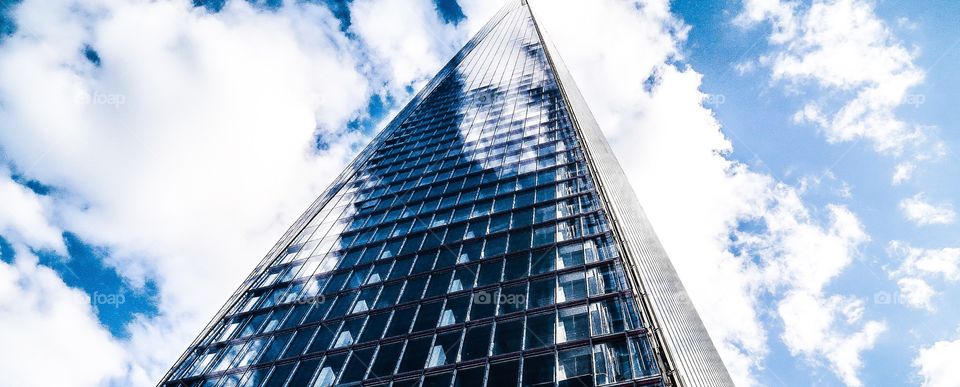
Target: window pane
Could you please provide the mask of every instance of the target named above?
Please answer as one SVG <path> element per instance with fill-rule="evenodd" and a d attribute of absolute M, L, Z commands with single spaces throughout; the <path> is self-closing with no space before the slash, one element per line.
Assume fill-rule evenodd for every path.
<path fill-rule="evenodd" d="M 484 366 L 474 368 L 460 369 L 456 371 L 456 378 L 454 382 L 454 387 L 482 387 L 484 380 Z"/>
<path fill-rule="evenodd" d="M 523 363 L 523 371 L 522 386 L 553 386 L 554 371 L 555 365 L 555 361 L 553 353 L 550 354 L 524 358 Z"/>
<path fill-rule="evenodd" d="M 522 349 L 523 339 L 523 318 L 505 321 L 497 322 L 496 328 L 496 332 L 493 345 L 493 355 L 498 355 L 518 351 Z"/>
<path fill-rule="evenodd" d="M 457 356 L 459 349 L 461 332 L 459 331 L 445 333 L 437 336 L 430 353 L 430 356 L 428 360 L 427 367 L 436 367 L 457 362 Z"/>
<path fill-rule="evenodd" d="M 526 338 L 526 349 L 533 349 L 555 344 L 554 343 L 555 318 L 553 313 L 527 317 Z"/>
<path fill-rule="evenodd" d="M 466 332 L 460 361 L 464 361 L 476 359 L 487 356 L 489 348 L 492 329 L 492 324 L 485 324 L 468 328 Z"/>
<path fill-rule="evenodd" d="M 510 361 L 490 364 L 490 370 L 489 368 L 487 386 L 510 386 L 518 384 L 519 370 L 519 359 Z"/>
<path fill-rule="evenodd" d="M 372 378 L 388 376 L 393 374 L 403 346 L 403 342 L 380 346 L 376 356 L 376 360 L 372 364 L 368 378 Z"/>
<path fill-rule="evenodd" d="M 569 387 L 592 386 L 594 381 L 592 374 L 592 360 L 590 347 L 585 346 L 558 351 L 558 366 L 557 375 L 558 387 Z"/>
<path fill-rule="evenodd" d="M 595 377 L 597 385 L 603 385 L 630 379 L 632 378 L 632 373 L 629 354 L 625 339 L 619 339 L 594 345 L 594 360 L 596 371 Z"/>
<path fill-rule="evenodd" d="M 348 361 L 338 384 L 347 384 L 361 381 L 366 373 L 374 352 L 374 348 L 368 348 L 360 350 L 354 351 L 350 354 Z"/>
<path fill-rule="evenodd" d="M 558 312 L 557 341 L 559 343 L 583 339 L 586 339 L 590 333 L 587 306 L 582 305 L 573 307 L 561 309 Z"/>
<path fill-rule="evenodd" d="M 408 340 L 398 371 L 400 373 L 423 368 L 425 364 L 430 345 L 431 337 Z"/>

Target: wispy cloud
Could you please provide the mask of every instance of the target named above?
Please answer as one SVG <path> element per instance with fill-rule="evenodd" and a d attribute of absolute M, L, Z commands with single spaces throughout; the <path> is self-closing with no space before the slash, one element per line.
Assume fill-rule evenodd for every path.
<path fill-rule="evenodd" d="M 918 225 L 950 224 L 954 222 L 956 217 L 952 204 L 944 202 L 940 203 L 931 203 L 924 193 L 919 193 L 911 197 L 901 200 L 899 206 L 905 217 Z"/>

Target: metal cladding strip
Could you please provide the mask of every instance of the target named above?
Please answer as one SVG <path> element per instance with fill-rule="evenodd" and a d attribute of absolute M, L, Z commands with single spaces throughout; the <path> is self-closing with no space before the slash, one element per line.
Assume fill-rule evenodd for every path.
<path fill-rule="evenodd" d="M 573 126 L 583 146 L 589 167 L 597 183 L 597 188 L 611 221 L 614 235 L 622 249 L 622 254 L 632 282 L 636 289 L 644 320 L 649 323 L 667 382 L 681 386 L 734 386 L 733 382 L 703 324 L 643 210 L 627 178 L 570 74 L 550 41 L 546 39 L 531 9 L 547 58 L 553 69 L 563 97 L 573 120 Z"/>
<path fill-rule="evenodd" d="M 364 149 L 360 152 L 325 190 L 292 225 L 251 272 L 195 338 L 158 383 L 158 387 L 168 381 L 181 363 L 209 333 L 234 305 L 237 299 L 247 291 L 261 272 L 270 264 L 278 258 L 280 254 L 322 209 L 343 187 L 380 146 L 405 120 L 420 104 L 429 93 L 451 74 L 456 67 L 499 22 L 520 3 L 512 0 L 507 2 L 475 36 L 441 69 L 421 91 L 417 93 L 383 130 L 378 133 Z"/>

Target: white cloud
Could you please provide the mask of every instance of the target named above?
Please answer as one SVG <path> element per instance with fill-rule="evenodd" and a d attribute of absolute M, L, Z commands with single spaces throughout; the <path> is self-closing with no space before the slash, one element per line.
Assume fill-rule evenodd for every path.
<path fill-rule="evenodd" d="M 956 359 L 960 357 L 960 338 L 952 341 L 947 340 L 939 341 L 928 347 L 921 348 L 913 361 L 913 365 L 917 368 L 918 373 L 923 379 L 923 387 L 951 387 L 960 385 L 960 369 L 956 365 Z"/>
<path fill-rule="evenodd" d="M 768 22 L 775 28 L 770 40 L 775 50 L 761 60 L 770 67 L 773 79 L 797 84 L 809 82 L 821 88 L 853 97 L 840 102 L 840 108 L 834 109 L 820 100 L 811 100 L 794 116 L 797 121 L 813 123 L 823 130 L 830 142 L 837 142 L 865 138 L 871 141 L 877 151 L 888 153 L 900 153 L 904 147 L 922 141 L 924 136 L 917 127 L 913 127 L 897 117 L 895 110 L 905 103 L 922 103 L 922 96 L 909 94 L 910 89 L 922 82 L 925 74 L 914 63 L 915 54 L 898 41 L 886 23 L 876 15 L 872 2 L 861 0 L 816 0 L 807 7 L 791 1 L 763 0 L 744 0 L 744 8 L 736 21 L 745 26 Z"/>
<path fill-rule="evenodd" d="M 373 90 L 403 90 L 403 82 L 423 80 L 434 73 L 451 49 L 437 42 L 457 40 L 466 34 L 438 24 L 416 35 L 417 41 L 385 46 L 375 67 L 365 64 L 371 55 L 339 31 L 339 22 L 321 5 L 298 3 L 270 11 L 258 10 L 245 1 L 230 1 L 220 13 L 210 14 L 185 2 L 143 2 L 120 0 L 101 0 L 83 3 L 67 1 L 26 1 L 16 6 L 17 30 L 0 48 L 0 143 L 7 162 L 30 177 L 57 188 L 56 198 L 31 198 L 22 186 L 0 183 L 0 194 L 26 204 L 1 217 L 2 234 L 9 235 L 12 223 L 26 242 L 58 249 L 56 230 L 33 221 L 42 213 L 91 244 L 109 248 L 106 264 L 119 272 L 134 287 L 152 280 L 160 291 L 156 317 L 135 316 L 119 355 L 114 350 L 117 342 L 102 330 L 71 341 L 71 335 L 43 342 L 26 352 L 5 347 L 5 352 L 21 354 L 13 364 L 41 385 L 63 385 L 40 355 L 68 346 L 112 354 L 100 367 L 89 367 L 89 384 L 148 385 L 155 383 L 229 294 L 282 233 L 354 154 L 369 135 L 342 131 L 348 121 L 362 113 Z M 386 56 L 418 46 L 417 56 L 393 62 Z M 102 60 L 99 68 L 84 58 L 83 48 L 89 44 Z M 60 284 L 21 291 L 77 293 Z M 436 18 L 408 4 L 397 12 Z M 312 146 L 319 135 L 330 146 L 319 152 Z M 365 25 L 366 14 L 352 15 L 356 25 Z M 77 312 L 80 325 L 96 319 Z M 432 2 L 416 3 L 432 11 Z M 407 24 L 431 22 L 420 18 Z"/>
<path fill-rule="evenodd" d="M 392 70 L 391 77 L 394 85 L 400 86 L 415 83 L 416 90 L 439 70 L 467 38 L 468 31 L 444 23 L 435 11 L 431 0 L 359 0 L 351 3 L 350 8 L 353 21 L 351 26 L 372 50 L 373 55 L 377 60 L 372 66 L 389 66 Z"/>
<path fill-rule="evenodd" d="M 891 241 L 888 247 L 888 253 L 893 257 L 902 259 L 900 266 L 891 273 L 896 275 L 913 276 L 923 275 L 928 276 L 938 276 L 950 281 L 960 281 L 960 248 L 925 249 L 913 247 L 902 241 Z"/>
<path fill-rule="evenodd" d="M 935 310 L 932 300 L 937 293 L 924 279 L 908 277 L 899 279 L 897 282 L 899 289 L 899 300 L 915 308 L 931 311 Z"/>
<path fill-rule="evenodd" d="M 688 28 L 670 15 L 667 1 L 627 2 L 600 1 L 588 3 L 551 2 L 549 8 L 534 2 L 546 30 L 553 39 L 621 162 L 735 381 L 740 385 L 757 385 L 767 351 L 768 332 L 762 321 L 769 307 L 758 302 L 762 294 L 773 294 L 778 300 L 792 293 L 811 301 L 830 318 L 816 333 L 832 338 L 829 342 L 812 343 L 795 351 L 799 356 L 825 358 L 841 378 L 854 384 L 861 352 L 870 348 L 884 327 L 879 321 L 834 321 L 833 315 L 842 315 L 856 301 L 828 294 L 822 289 L 848 266 L 867 236 L 855 215 L 842 206 L 827 206 L 828 222 L 811 216 L 797 189 L 726 158 L 732 147 L 710 110 L 703 108 L 708 96 L 699 90 L 702 76 L 692 69 L 674 66 Z M 778 315 L 788 327 L 786 337 L 806 337 L 801 331 L 815 315 L 791 315 L 786 307 Z M 742 222 L 763 222 L 761 229 L 736 230 Z M 735 245 L 746 251 L 735 256 L 730 250 Z M 577 28 L 556 27 L 576 24 Z M 730 242 L 733 234 L 739 242 Z"/>
<path fill-rule="evenodd" d="M 13 386 L 102 386 L 111 378 L 123 375 L 125 371 L 124 351 L 121 345 L 100 325 L 92 310 L 89 296 L 64 284 L 56 272 L 37 263 L 37 259 L 23 246 L 17 246 L 15 263 L 0 262 L 0 339 L 5 345 L 0 354 L 0 372 L 3 376 L 2 384 Z"/>
<path fill-rule="evenodd" d="M 66 254 L 66 249 L 61 235 L 63 231 L 51 224 L 48 219 L 52 214 L 50 200 L 36 194 L 29 189 L 12 180 L 7 171 L 0 169 L 0 215 L 0 234 L 9 239 L 11 243 L 20 243 L 38 249 L 48 249 L 61 254 Z"/>
<path fill-rule="evenodd" d="M 929 284 L 929 280 L 939 280 L 953 282 L 960 280 L 960 248 L 950 248 L 928 249 L 912 247 L 907 243 L 899 241 L 891 241 L 888 246 L 887 252 L 892 258 L 901 260 L 895 269 L 889 270 L 890 277 L 896 280 L 899 288 L 900 300 L 910 306 L 932 311 L 936 309 L 933 303 L 933 298 L 939 293 Z"/>
<path fill-rule="evenodd" d="M 954 222 L 956 217 L 955 211 L 950 203 L 933 203 L 929 202 L 924 193 L 919 193 L 911 197 L 901 200 L 899 206 L 905 217 L 909 220 L 919 225 L 950 224 Z"/>
<path fill-rule="evenodd" d="M 898 164 L 895 167 L 891 182 L 894 185 L 899 185 L 911 178 L 917 166 L 912 162 L 906 161 Z"/>

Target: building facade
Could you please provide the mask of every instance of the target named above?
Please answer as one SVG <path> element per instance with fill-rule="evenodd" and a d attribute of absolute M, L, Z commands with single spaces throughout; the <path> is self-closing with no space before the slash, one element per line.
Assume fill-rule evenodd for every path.
<path fill-rule="evenodd" d="M 525 1 L 512 1 L 499 11 L 363 151 L 282 237 L 160 382 L 160 386 L 322 386 L 345 385 L 394 386 L 606 386 L 647 385 L 716 386 L 733 385 L 722 362 L 590 112 Z"/>

